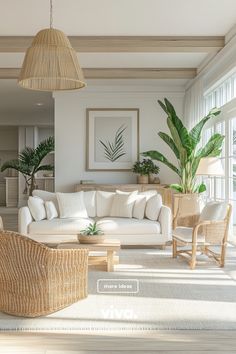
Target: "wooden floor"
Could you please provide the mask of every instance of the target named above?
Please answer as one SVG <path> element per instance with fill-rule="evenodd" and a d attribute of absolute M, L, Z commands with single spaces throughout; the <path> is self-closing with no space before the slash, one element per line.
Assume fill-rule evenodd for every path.
<path fill-rule="evenodd" d="M 79 354 L 90 353 L 92 354 L 113 353 L 117 354 L 122 353 L 135 353 L 182 354 L 207 354 L 211 353 L 220 354 L 227 354 L 236 353 L 236 331 L 159 331 L 158 334 L 132 335 L 132 337 L 113 335 L 104 335 L 99 336 L 95 335 L 67 334 L 50 334 L 10 333 L 0 333 L 0 354 L 8 353 L 35 354 Z"/>

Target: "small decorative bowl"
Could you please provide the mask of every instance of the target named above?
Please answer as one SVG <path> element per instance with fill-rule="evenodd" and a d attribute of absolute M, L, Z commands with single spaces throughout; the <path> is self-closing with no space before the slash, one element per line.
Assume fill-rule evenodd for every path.
<path fill-rule="evenodd" d="M 103 243 L 105 239 L 105 235 L 85 235 L 79 234 L 78 237 L 78 241 L 83 244 L 94 244 Z"/>

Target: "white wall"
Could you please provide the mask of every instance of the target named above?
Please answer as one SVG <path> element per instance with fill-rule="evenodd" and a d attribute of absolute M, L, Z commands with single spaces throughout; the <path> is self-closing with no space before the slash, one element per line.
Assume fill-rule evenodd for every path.
<path fill-rule="evenodd" d="M 183 100 L 184 92 L 183 88 L 177 86 L 160 88 L 152 86 L 140 88 L 140 86 L 115 88 L 103 87 L 90 88 L 72 93 L 64 92 L 54 94 L 55 102 L 55 124 L 56 152 L 55 162 L 56 190 L 68 192 L 74 190 L 74 185 L 80 182 L 81 179 L 91 179 L 98 183 L 131 183 L 136 181 L 136 176 L 130 172 L 90 172 L 85 170 L 86 152 L 86 108 L 140 108 L 140 152 L 151 149 L 157 149 L 173 160 L 173 156 L 168 148 L 157 135 L 159 130 L 167 131 L 166 117 L 156 100 L 166 97 L 173 103 L 180 117 L 183 112 Z M 163 165 L 159 164 L 161 168 L 160 177 L 162 183 L 169 183 L 177 181 L 176 175 Z"/>

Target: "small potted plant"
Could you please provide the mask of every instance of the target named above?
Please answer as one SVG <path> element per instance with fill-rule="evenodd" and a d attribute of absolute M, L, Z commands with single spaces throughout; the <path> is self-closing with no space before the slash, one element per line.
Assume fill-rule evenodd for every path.
<path fill-rule="evenodd" d="M 144 159 L 141 161 L 136 161 L 134 165 L 133 166 L 132 171 L 137 174 L 138 174 L 137 180 L 139 184 L 148 184 L 149 182 L 153 183 L 153 180 L 151 180 L 152 176 L 158 174 L 160 169 L 159 168 L 157 165 L 155 165 L 151 159 Z"/>
<path fill-rule="evenodd" d="M 105 237 L 102 231 L 98 228 L 97 223 L 97 222 L 93 223 L 90 223 L 88 227 L 83 230 L 82 229 L 80 233 L 78 236 L 78 241 L 81 243 L 90 243 L 88 244 L 97 243 L 101 243 L 104 241 Z"/>

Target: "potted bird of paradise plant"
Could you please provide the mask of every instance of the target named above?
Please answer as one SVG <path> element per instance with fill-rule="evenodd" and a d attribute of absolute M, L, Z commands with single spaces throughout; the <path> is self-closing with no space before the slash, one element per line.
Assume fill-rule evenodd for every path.
<path fill-rule="evenodd" d="M 177 165 L 174 164 L 165 157 L 161 152 L 154 150 L 150 150 L 142 153 L 142 156 L 150 158 L 153 160 L 161 162 L 177 174 L 180 183 L 171 184 L 170 187 L 177 192 L 174 196 L 174 216 L 178 209 L 181 215 L 192 213 L 188 206 L 195 205 L 196 207 L 199 195 L 207 189 L 204 183 L 198 183 L 196 177 L 196 172 L 201 158 L 210 157 L 216 157 L 220 155 L 222 150 L 222 145 L 224 140 L 224 136 L 218 133 L 213 134 L 209 139 L 206 144 L 200 144 L 202 136 L 203 129 L 206 123 L 220 114 L 220 110 L 216 108 L 211 109 L 207 115 L 203 118 L 190 130 L 185 127 L 182 121 L 177 115 L 173 106 L 165 97 L 164 102 L 158 101 L 161 107 L 167 115 L 167 125 L 170 131 L 170 135 L 164 132 L 159 132 L 158 135 L 169 147 L 177 160 Z M 188 195 L 187 211 L 180 211 L 180 204 L 182 199 Z"/>

